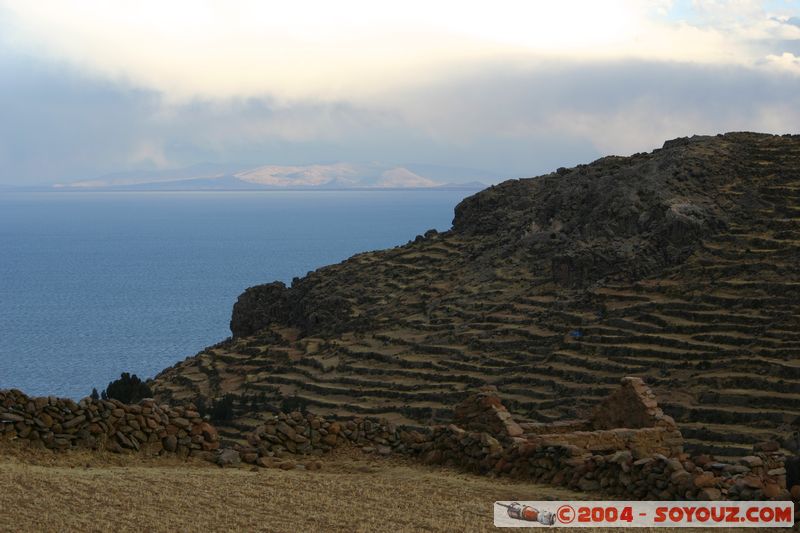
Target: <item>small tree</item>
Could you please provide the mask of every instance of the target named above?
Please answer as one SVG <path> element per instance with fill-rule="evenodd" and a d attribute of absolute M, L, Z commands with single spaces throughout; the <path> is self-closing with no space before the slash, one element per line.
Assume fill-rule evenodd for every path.
<path fill-rule="evenodd" d="M 194 402 L 195 407 L 197 411 L 201 417 L 205 417 L 208 413 L 206 402 L 206 398 L 203 396 L 199 396 Z"/>
<path fill-rule="evenodd" d="M 307 411 L 308 402 L 305 399 L 294 394 L 294 395 L 288 397 L 284 397 L 281 403 L 281 410 L 286 413 L 297 411 L 305 414 Z"/>
<path fill-rule="evenodd" d="M 136 403 L 145 398 L 149 398 L 154 395 L 148 385 L 141 380 L 138 376 L 123 372 L 120 378 L 109 383 L 107 387 L 102 393 L 103 399 L 116 399 L 124 403 Z"/>
<path fill-rule="evenodd" d="M 233 419 L 234 415 L 233 407 L 236 396 L 230 393 L 225 395 L 218 400 L 214 400 L 209 411 L 209 415 L 212 422 L 217 423 L 227 422 Z"/>
<path fill-rule="evenodd" d="M 101 397 L 100 396 L 96 388 L 93 388 L 91 394 L 90 393 L 90 398 L 93 400 L 97 400 Z"/>

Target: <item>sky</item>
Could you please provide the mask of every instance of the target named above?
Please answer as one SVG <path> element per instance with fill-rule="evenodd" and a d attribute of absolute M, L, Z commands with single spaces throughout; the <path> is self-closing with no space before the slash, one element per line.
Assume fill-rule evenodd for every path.
<path fill-rule="evenodd" d="M 480 169 L 502 179 L 536 175 L 610 154 L 624 155 L 659 148 L 666 138 L 740 130 L 790 134 L 800 131 L 800 0 L 594 0 L 492 0 L 405 0 L 401 2 L 299 0 L 278 2 L 247 0 L 73 0 L 0 0 L 0 184 L 38 185 L 93 178 L 114 172 L 171 169 L 202 163 L 299 165 L 320 163 L 379 161 L 388 164 L 427 164 Z"/>

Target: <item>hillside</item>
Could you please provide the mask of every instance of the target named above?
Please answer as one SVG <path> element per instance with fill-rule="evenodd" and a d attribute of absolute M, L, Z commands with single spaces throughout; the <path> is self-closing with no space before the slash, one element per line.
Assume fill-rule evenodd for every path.
<path fill-rule="evenodd" d="M 259 414 L 288 398 L 321 413 L 376 415 L 409 425 L 449 420 L 452 406 L 481 384 L 496 384 L 506 406 L 518 416 L 541 422 L 577 417 L 610 392 L 624 375 L 643 376 L 652 385 L 665 412 L 675 418 L 693 451 L 711 451 L 720 455 L 744 455 L 755 442 L 796 431 L 800 412 L 800 172 L 800 137 L 731 132 L 723 136 L 676 139 L 649 154 L 607 158 L 536 178 L 507 181 L 468 198 L 458 205 L 450 232 L 430 232 L 399 248 L 361 254 L 293 281 L 291 288 L 277 282 L 247 289 L 234 307 L 231 326 L 234 337 L 158 374 L 152 385 L 160 399 L 178 401 L 237 394 L 237 420 L 222 432 L 231 439 L 255 424 Z"/>

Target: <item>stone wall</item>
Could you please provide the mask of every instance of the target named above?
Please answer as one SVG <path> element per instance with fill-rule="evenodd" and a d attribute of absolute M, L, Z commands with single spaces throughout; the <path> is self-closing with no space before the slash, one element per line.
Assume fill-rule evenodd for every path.
<path fill-rule="evenodd" d="M 247 436 L 248 445 L 239 445 L 234 448 L 244 462 L 266 466 L 280 466 L 276 460 L 297 455 L 322 455 L 339 446 L 358 446 L 365 452 L 386 455 L 394 453 L 413 455 L 421 453 L 430 446 L 430 438 L 427 432 L 408 428 L 399 428 L 393 424 L 381 420 L 368 418 L 357 418 L 346 420 L 338 420 L 333 417 L 324 417 L 308 413 L 293 412 L 273 415 Z"/>
<path fill-rule="evenodd" d="M 593 452 L 584 447 L 561 442 L 539 442 L 523 439 L 508 446 L 484 432 L 471 432 L 454 425 L 435 428 L 432 438 L 432 444 L 423 456 L 425 462 L 460 467 L 479 474 L 503 475 L 587 491 L 603 490 L 608 493 L 633 499 L 677 500 L 752 499 L 789 499 L 789 493 L 786 489 L 786 473 L 783 454 L 760 451 L 731 463 L 724 463 L 707 456 L 692 457 L 683 453 L 670 457 L 656 452 L 637 459 L 629 449 L 622 448 L 616 451 Z"/>
<path fill-rule="evenodd" d="M 154 400 L 146 399 L 137 404 L 125 404 L 116 400 L 93 400 L 87 397 L 77 403 L 71 400 L 53 397 L 30 397 L 17 390 L 2 390 L 0 394 L 0 439 L 13 440 L 25 440 L 31 445 L 57 450 L 83 448 L 95 450 L 104 449 L 116 452 L 176 453 L 184 456 L 217 449 L 219 445 L 216 429 L 201 418 L 197 412 L 189 408 L 158 405 Z"/>

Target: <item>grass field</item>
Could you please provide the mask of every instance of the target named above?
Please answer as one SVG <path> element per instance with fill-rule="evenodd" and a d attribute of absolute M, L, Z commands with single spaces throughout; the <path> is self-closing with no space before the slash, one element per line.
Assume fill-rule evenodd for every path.
<path fill-rule="evenodd" d="M 495 499 L 538 499 L 546 493 L 530 484 L 494 480 L 390 459 L 377 459 L 346 452 L 324 459 L 322 471 L 237 468 L 221 469 L 204 462 L 157 458 L 149 459 L 83 452 L 55 455 L 49 452 L 14 449 L 0 452 L 0 476 L 4 490 L 0 491 L 0 530 L 19 531 L 91 530 L 140 531 L 190 531 L 194 530 L 273 531 L 475 531 L 491 529 L 492 503 Z M 547 496 L 568 496 L 572 493 L 547 488 Z"/>
<path fill-rule="evenodd" d="M 344 450 L 323 460 L 323 468 L 317 471 L 239 468 L 222 469 L 203 462 L 170 458 L 144 458 L 101 453 L 75 452 L 56 455 L 47 451 L 33 451 L 5 446 L 0 449 L 0 531 L 275 531 L 297 532 L 312 531 L 492 531 L 492 501 L 514 499 L 522 500 L 588 498 L 578 493 L 520 482 L 464 474 L 452 470 L 421 465 L 401 459 L 380 459 Z"/>

